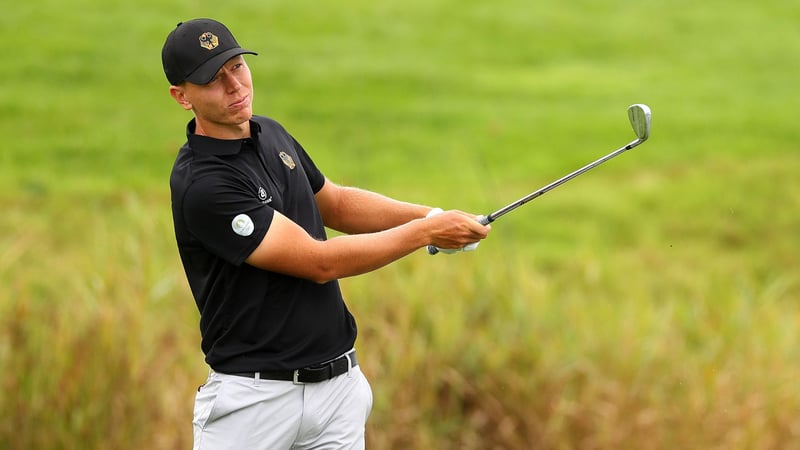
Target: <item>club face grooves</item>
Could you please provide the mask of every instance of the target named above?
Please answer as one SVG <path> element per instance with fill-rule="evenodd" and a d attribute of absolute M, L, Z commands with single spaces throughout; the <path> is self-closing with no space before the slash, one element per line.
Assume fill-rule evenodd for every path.
<path fill-rule="evenodd" d="M 644 141 L 649 138 L 651 122 L 651 112 L 649 106 L 642 104 L 634 104 L 628 107 L 628 114 L 631 125 L 638 139 Z"/>

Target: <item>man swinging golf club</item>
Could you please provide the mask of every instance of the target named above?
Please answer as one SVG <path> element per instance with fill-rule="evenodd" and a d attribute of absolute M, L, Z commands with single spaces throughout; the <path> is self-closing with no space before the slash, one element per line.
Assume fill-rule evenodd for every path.
<path fill-rule="evenodd" d="M 457 250 L 487 237 L 490 227 L 476 221 L 477 216 L 398 201 L 367 191 L 338 185 L 326 178 L 303 147 L 277 121 L 252 114 L 254 91 L 250 71 L 243 55 L 256 53 L 240 47 L 227 27 L 213 19 L 197 19 L 179 24 L 167 37 L 162 50 L 162 62 L 172 98 L 194 116 L 186 128 L 187 141 L 179 150 L 170 178 L 173 220 L 179 253 L 200 314 L 201 348 L 212 371 L 196 395 L 193 424 L 195 449 L 364 449 L 364 427 L 372 405 L 371 388 L 360 370 L 354 349 L 356 324 L 343 299 L 337 279 L 373 271 L 428 245 Z M 327 240 L 325 226 L 347 234 Z"/>

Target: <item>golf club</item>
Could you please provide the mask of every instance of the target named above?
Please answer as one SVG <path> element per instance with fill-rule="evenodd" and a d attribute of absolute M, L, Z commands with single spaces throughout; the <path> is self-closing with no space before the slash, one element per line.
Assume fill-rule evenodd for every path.
<path fill-rule="evenodd" d="M 500 217 L 570 180 L 616 156 L 637 146 L 649 139 L 651 123 L 651 112 L 649 106 L 642 104 L 633 104 L 627 109 L 629 120 L 637 138 L 626 145 L 603 157 L 555 181 L 508 205 L 486 216 L 478 216 L 477 221 L 483 225 L 487 225 L 493 222 Z M 429 254 L 433 255 L 439 252 L 438 248 L 432 245 L 428 245 L 427 249 Z"/>

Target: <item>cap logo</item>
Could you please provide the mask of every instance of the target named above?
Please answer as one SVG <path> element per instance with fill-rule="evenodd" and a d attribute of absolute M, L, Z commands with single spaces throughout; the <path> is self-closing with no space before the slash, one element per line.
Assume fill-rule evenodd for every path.
<path fill-rule="evenodd" d="M 279 156 L 284 164 L 291 170 L 293 170 L 296 166 L 296 165 L 292 157 L 282 150 L 279 154 Z"/>
<path fill-rule="evenodd" d="M 201 34 L 199 38 L 200 44 L 201 47 L 210 50 L 212 50 L 219 46 L 219 41 L 217 36 L 210 32 L 206 32 Z"/>

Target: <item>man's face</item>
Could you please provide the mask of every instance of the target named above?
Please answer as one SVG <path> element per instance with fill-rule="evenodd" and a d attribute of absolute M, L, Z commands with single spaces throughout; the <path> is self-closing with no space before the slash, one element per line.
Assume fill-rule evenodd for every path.
<path fill-rule="evenodd" d="M 180 86 L 173 86 L 170 90 L 172 95 L 185 109 L 193 111 L 196 118 L 198 132 L 212 136 L 223 138 L 230 137 L 225 132 L 231 130 L 250 129 L 247 123 L 252 115 L 252 104 L 253 94 L 251 73 L 242 56 L 240 55 L 229 59 L 209 83 L 204 85 L 199 85 L 188 82 L 184 83 Z"/>

